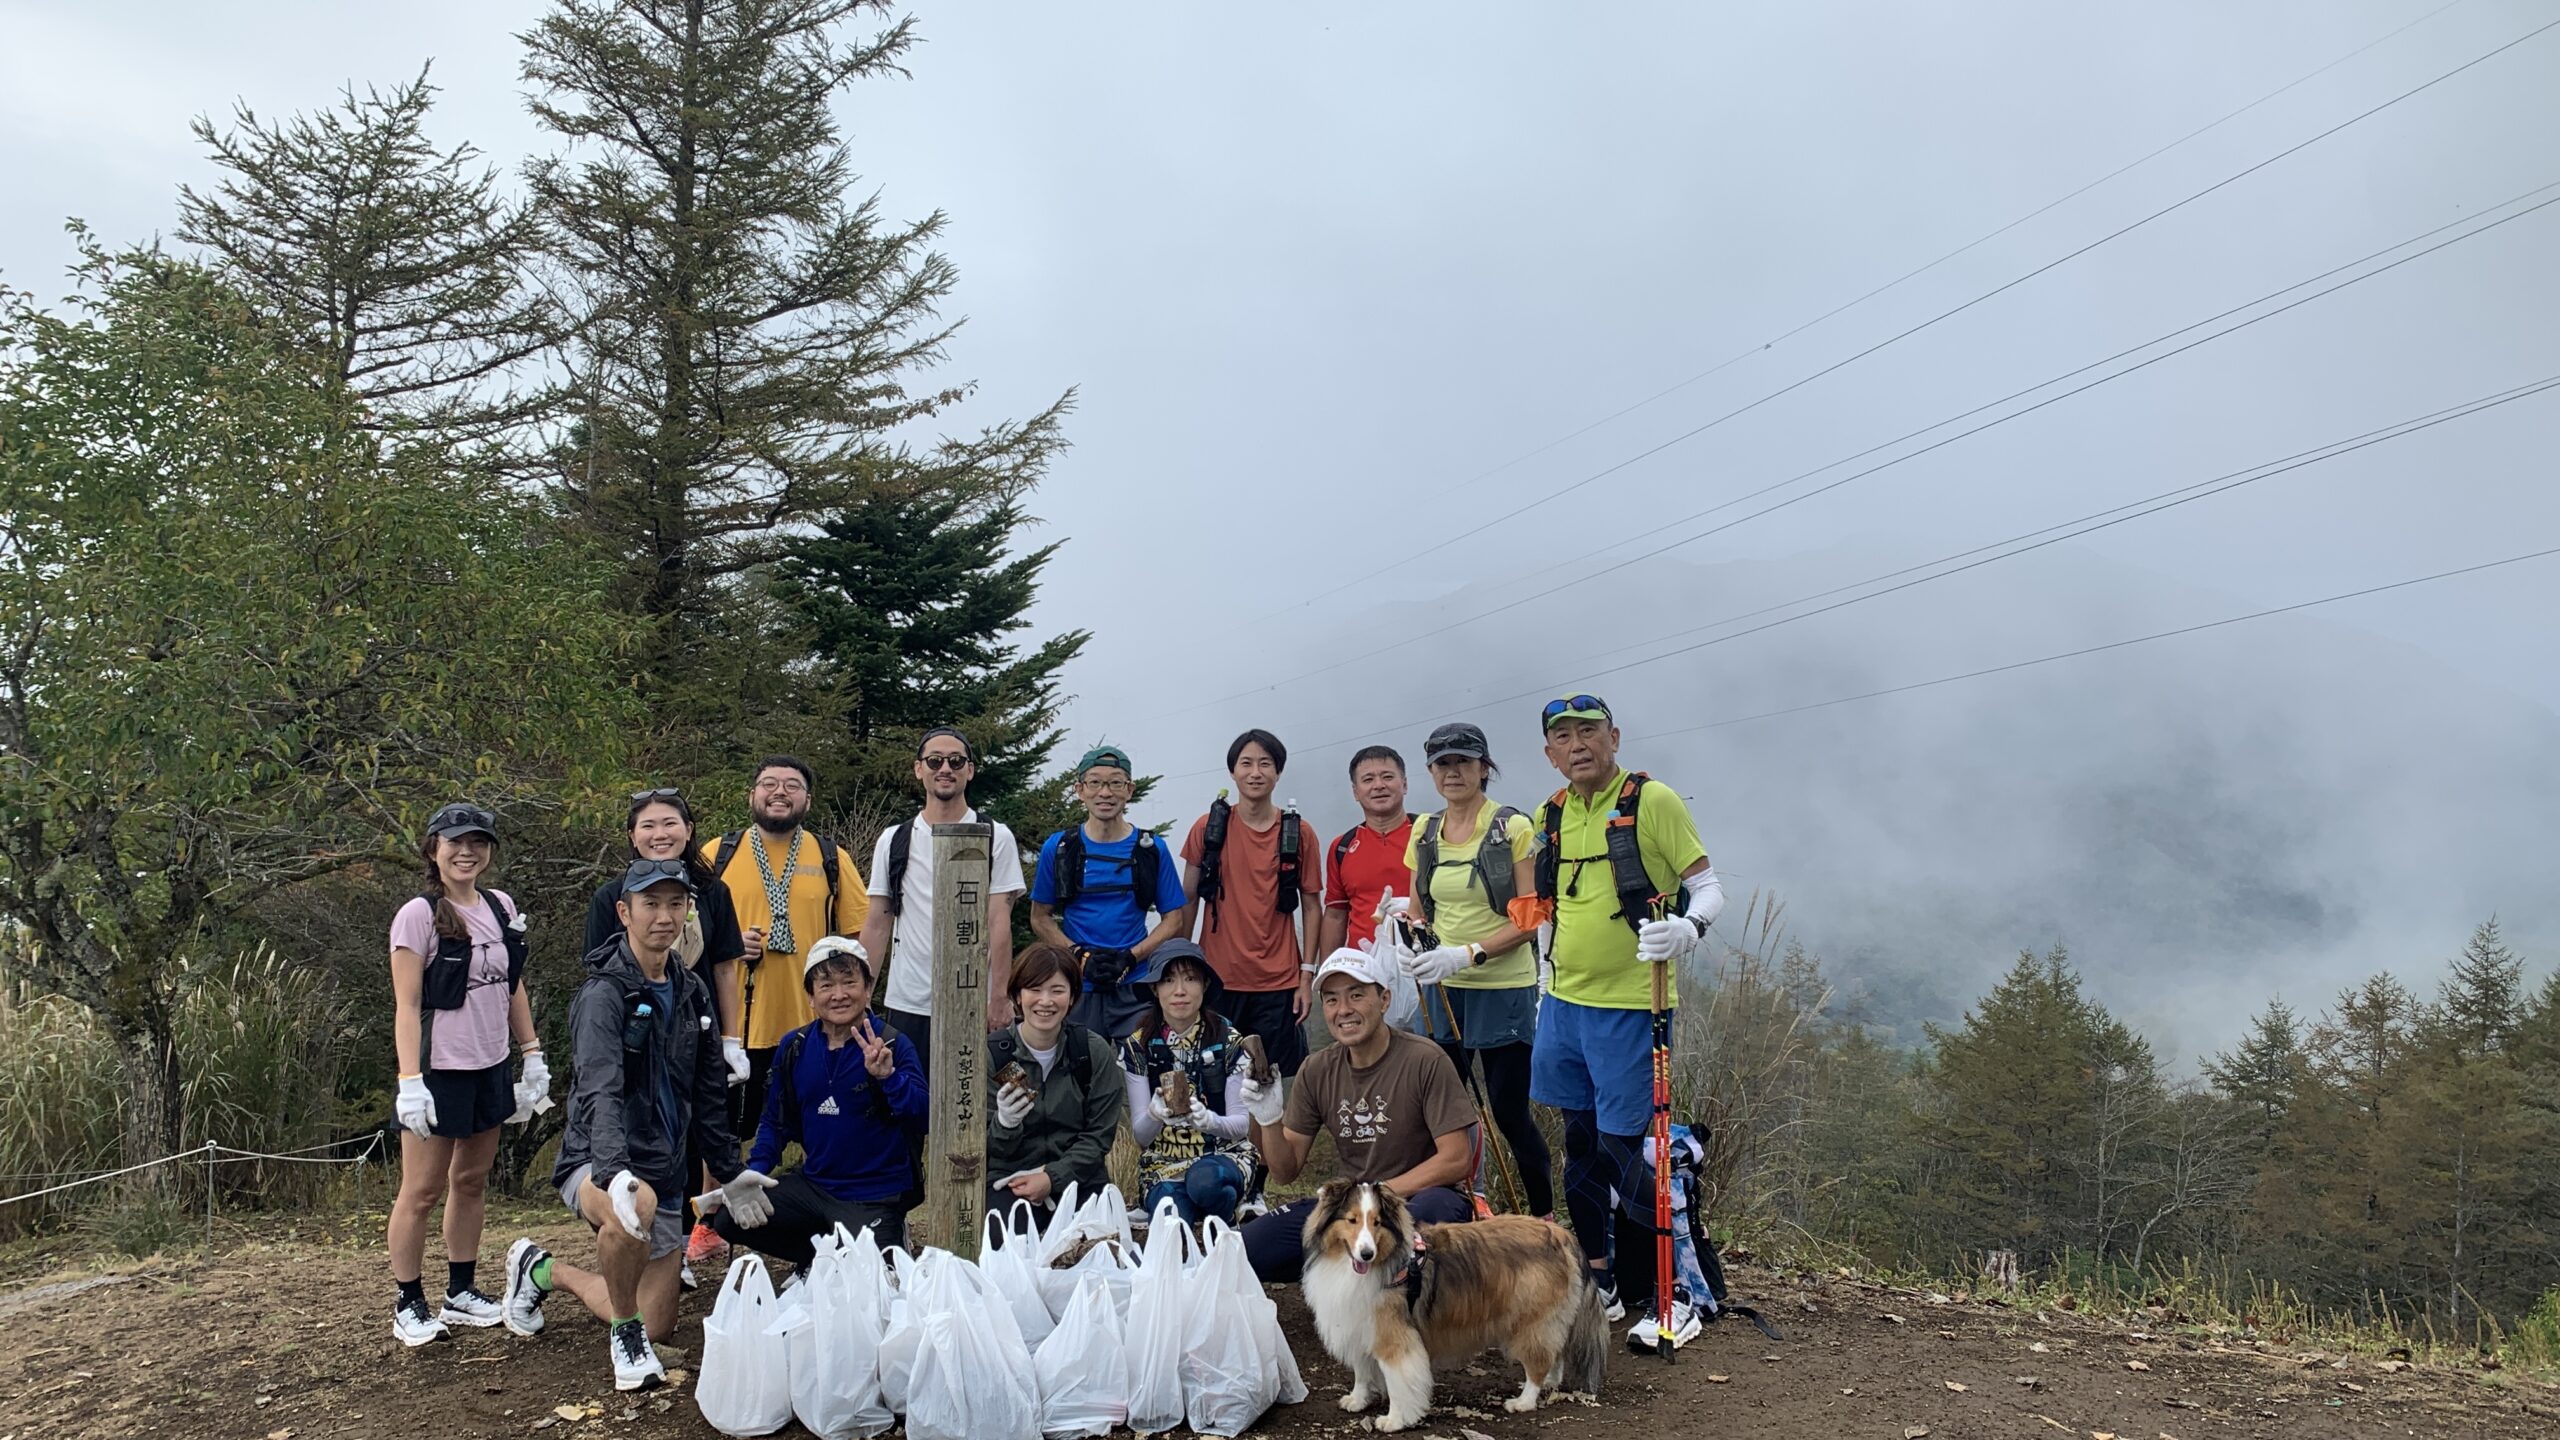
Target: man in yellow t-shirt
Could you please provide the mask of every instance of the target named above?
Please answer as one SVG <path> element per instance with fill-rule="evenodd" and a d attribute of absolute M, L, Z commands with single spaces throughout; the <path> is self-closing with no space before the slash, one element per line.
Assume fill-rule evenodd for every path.
<path fill-rule="evenodd" d="M 1639 1351 L 1683 1344 L 1700 1330 L 1695 1308 L 1711 1298 L 1683 1295 L 1674 1305 L 1672 1334 L 1661 1335 L 1655 1307 L 1654 1176 L 1644 1148 L 1652 1111 L 1652 985 L 1656 966 L 1676 966 L 1695 948 L 1724 903 L 1721 888 L 1684 800 L 1670 785 L 1632 775 L 1617 763 L 1620 735 L 1607 704 L 1594 695 L 1578 694 L 1548 702 L 1542 712 L 1547 757 L 1568 783 L 1541 811 L 1536 905 L 1552 921 L 1550 990 L 1540 1010 L 1532 1058 L 1531 1097 L 1564 1113 L 1566 1202 L 1578 1237 L 1612 1311 L 1621 1301 L 1644 1316 L 1628 1339 Z M 1632 832 L 1633 845 L 1610 854 L 1612 828 Z M 1606 1244 L 1614 1221 L 1618 1270 L 1610 1274 Z"/>
<path fill-rule="evenodd" d="M 827 935 L 857 936 L 869 912 L 868 888 L 851 855 L 839 845 L 802 828 L 812 801 L 813 771 L 798 757 L 779 755 L 766 758 L 757 766 L 748 796 L 751 826 L 705 845 L 706 861 L 730 891 L 744 943 L 744 1042 L 751 1070 L 747 1082 L 730 1090 L 737 1097 L 736 1134 L 752 1135 L 763 1106 L 776 1048 L 784 1035 L 809 1023 L 808 999 L 797 980 L 800 958 Z M 782 983 L 758 984 L 759 972 L 767 956 L 783 957 Z"/>

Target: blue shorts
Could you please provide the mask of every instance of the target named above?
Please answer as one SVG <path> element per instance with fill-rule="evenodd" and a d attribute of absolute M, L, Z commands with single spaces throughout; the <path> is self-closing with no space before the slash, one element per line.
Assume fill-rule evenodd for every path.
<path fill-rule="evenodd" d="M 1453 1017 L 1467 1050 L 1482 1050 L 1534 1042 L 1540 993 L 1534 984 L 1515 987 L 1477 988 L 1432 985 L 1421 988 L 1422 1032 L 1443 1045 L 1458 1043 L 1450 1024 Z"/>
<path fill-rule="evenodd" d="M 1548 995 L 1541 1006 L 1532 1053 L 1530 1092 L 1532 1100 L 1557 1109 L 1595 1111 L 1598 1128 L 1604 1134 L 1628 1137 L 1646 1135 L 1652 1120 L 1652 1014 L 1648 1011 L 1583 1006 Z"/>

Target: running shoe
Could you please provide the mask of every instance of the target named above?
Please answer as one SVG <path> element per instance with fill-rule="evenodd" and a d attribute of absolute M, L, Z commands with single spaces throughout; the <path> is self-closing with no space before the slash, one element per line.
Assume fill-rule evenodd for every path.
<path fill-rule="evenodd" d="M 503 1309 L 499 1301 L 485 1295 L 472 1286 L 460 1292 L 448 1294 L 444 1299 L 439 1319 L 447 1324 L 483 1328 L 499 1325 L 503 1318 Z"/>
<path fill-rule="evenodd" d="M 663 1382 L 666 1373 L 647 1336 L 643 1320 L 636 1318 L 623 1321 L 613 1327 L 609 1336 L 609 1350 L 613 1363 L 616 1390 L 627 1392 L 651 1388 Z"/>
<path fill-rule="evenodd" d="M 507 1281 L 500 1309 L 506 1328 L 519 1335 L 534 1336 L 545 1326 L 541 1306 L 548 1291 L 536 1282 L 534 1271 L 548 1257 L 548 1251 L 529 1238 L 519 1238 L 510 1247 L 507 1264 Z"/>
<path fill-rule="evenodd" d="M 1626 1309 L 1615 1286 L 1600 1287 L 1600 1297 L 1606 1320 L 1614 1324 L 1625 1319 Z"/>
<path fill-rule="evenodd" d="M 429 1310 L 423 1299 L 414 1300 L 403 1298 L 395 1304 L 393 1319 L 393 1333 L 404 1345 L 413 1348 L 448 1338 L 450 1332 L 446 1324 Z"/>
<path fill-rule="evenodd" d="M 1675 1299 L 1672 1311 L 1671 1345 L 1675 1351 L 1702 1334 L 1702 1325 L 1692 1305 L 1684 1299 Z M 1648 1313 L 1628 1332 L 1627 1343 L 1632 1351 L 1643 1354 L 1659 1353 L 1661 1337 L 1656 1314 L 1648 1306 Z"/>
<path fill-rule="evenodd" d="M 708 1265 L 725 1256 L 729 1248 L 727 1243 L 708 1222 L 697 1222 L 690 1233 L 685 1252 L 686 1264 L 691 1265 Z"/>

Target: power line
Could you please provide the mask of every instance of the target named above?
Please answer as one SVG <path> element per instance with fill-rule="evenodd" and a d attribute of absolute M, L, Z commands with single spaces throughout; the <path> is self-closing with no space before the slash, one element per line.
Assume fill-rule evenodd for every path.
<path fill-rule="evenodd" d="M 1704 380 L 1888 292 L 2254 110 L 2458 6 L 2466 0 L 2448 1 L 2355 49 L 2040 206 L 1765 341 L 1745 348 L 1724 360 L 1542 444 L 1446 486 L 1442 492 L 1462 488 L 1491 477 Z"/>
<path fill-rule="evenodd" d="M 1558 693 L 1562 688 L 1700 650 L 1900 592 L 2220 494 L 2559 388 L 2560 375 L 2553 375 L 2281 457 L 1931 560 L 1644 642 L 1649 646 L 1924 571 L 1933 572 L 1809 611 L 1604 668 L 1580 671 L 1573 677 L 1470 703 L 1464 707 L 1411 718 L 1309 747 L 1310 753 L 1329 751 L 1511 701 Z M 1166 778 L 1215 773 L 1205 768 Z M 1969 561 L 1941 571 L 1934 567 Z M 1639 647 L 1623 646 L 1611 654 Z"/>
<path fill-rule="evenodd" d="M 1942 312 L 1688 430 L 1429 546 L 1412 558 L 1436 553 L 1554 502 L 1574 492 L 1687 441 L 1937 325 L 2156 221 L 2557 27 L 2560 20 L 2553 20 L 2144 216 Z M 1300 605 L 1309 605 L 1363 583 L 1357 576 L 1306 598 Z"/>
<path fill-rule="evenodd" d="M 2482 219 L 2557 188 L 2560 182 L 2551 182 L 2455 221 L 2434 228 L 2282 288 L 1865 449 L 1666 522 L 1661 529 L 1673 529 L 1935 431 L 2203 328 L 2457 228 L 2461 233 L 2125 367 L 1696 534 L 1663 544 L 1617 563 L 1621 566 L 1640 563 L 1837 489 L 2023 417 L 2378 276 L 2560 202 L 2558 195 L 2492 220 Z M 1531 593 L 1272 682 L 1158 713 L 1168 719 L 1327 674 L 1537 602 L 1540 596 Z M 1624 542 L 1616 542 L 1537 568 L 1532 576 L 1592 561 Z"/>
<path fill-rule="evenodd" d="M 2560 545 L 2517 555 L 2323 597 L 2016 662 L 1799 705 L 1626 737 L 1632 740 L 1648 740 L 1721 728 L 1958 683 L 2225 627 L 2560 555 Z"/>

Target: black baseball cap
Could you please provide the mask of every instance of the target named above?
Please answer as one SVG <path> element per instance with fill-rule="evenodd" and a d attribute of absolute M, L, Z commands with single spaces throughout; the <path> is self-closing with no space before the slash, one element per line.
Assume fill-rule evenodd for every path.
<path fill-rule="evenodd" d="M 1469 722 L 1452 722 L 1438 727 L 1430 733 L 1423 746 L 1426 764 L 1448 755 L 1463 758 L 1486 759 L 1489 753 L 1488 741 L 1481 728 Z"/>
<path fill-rule="evenodd" d="M 689 867 L 682 859 L 635 859 L 624 871 L 618 894 L 629 895 L 669 882 L 681 885 L 689 895 L 696 890 Z"/>
<path fill-rule="evenodd" d="M 498 839 L 494 816 L 489 810 L 464 802 L 455 802 L 440 808 L 429 820 L 427 830 L 429 835 L 438 838 L 451 838 L 474 833 L 487 835 L 493 842 Z"/>

